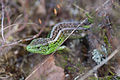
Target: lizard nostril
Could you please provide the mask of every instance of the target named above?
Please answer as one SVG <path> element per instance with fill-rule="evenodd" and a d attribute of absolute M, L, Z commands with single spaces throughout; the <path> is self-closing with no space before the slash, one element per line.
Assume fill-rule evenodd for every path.
<path fill-rule="evenodd" d="M 30 48 L 30 47 L 31 46 L 27 46 L 26 48 L 28 52 Z"/>

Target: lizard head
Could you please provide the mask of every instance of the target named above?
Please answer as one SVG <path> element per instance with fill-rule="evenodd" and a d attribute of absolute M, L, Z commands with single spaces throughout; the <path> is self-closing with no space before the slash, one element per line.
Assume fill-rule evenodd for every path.
<path fill-rule="evenodd" d="M 50 38 L 39 38 L 32 40 L 30 44 L 26 47 L 27 51 L 34 53 L 39 53 L 45 55 L 50 54 L 49 49 L 49 48 L 48 44 L 49 46 L 48 42 L 50 41 Z"/>
<path fill-rule="evenodd" d="M 39 38 L 32 40 L 30 44 L 26 47 L 27 51 L 34 53 L 39 53 L 43 55 L 47 55 L 53 53 L 55 50 L 56 52 L 56 50 L 61 44 L 64 40 L 64 37 L 60 37 L 57 41 L 52 41 L 52 39 L 50 38 Z"/>

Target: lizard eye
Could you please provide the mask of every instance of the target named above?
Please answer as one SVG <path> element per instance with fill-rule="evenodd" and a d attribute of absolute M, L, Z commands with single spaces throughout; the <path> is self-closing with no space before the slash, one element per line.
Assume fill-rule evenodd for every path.
<path fill-rule="evenodd" d="M 42 49 L 39 47 L 35 47 L 40 50 Z"/>

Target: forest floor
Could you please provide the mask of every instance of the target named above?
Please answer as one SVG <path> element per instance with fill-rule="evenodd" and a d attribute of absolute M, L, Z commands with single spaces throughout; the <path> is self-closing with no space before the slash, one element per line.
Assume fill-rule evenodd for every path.
<path fill-rule="evenodd" d="M 79 80 L 84 75 L 90 70 L 92 70 L 97 64 L 92 58 L 92 54 L 89 52 L 94 48 L 90 46 L 93 44 L 98 45 L 93 38 L 97 38 L 102 42 L 106 43 L 106 45 L 111 45 L 107 47 L 110 47 L 111 46 L 110 50 L 107 48 L 109 55 L 108 53 L 106 58 L 108 58 L 110 54 L 112 54 L 113 51 L 117 49 L 117 54 L 112 57 L 112 59 L 108 61 L 101 67 L 96 70 L 88 77 L 86 77 L 86 80 L 120 80 L 120 54 L 119 50 L 120 36 L 120 4 L 119 0 L 110 0 L 114 2 L 113 3 L 112 6 L 107 9 L 108 10 L 107 15 L 109 14 L 110 21 L 110 25 L 108 25 L 112 31 L 108 31 L 109 35 L 107 41 L 105 37 L 100 36 L 104 34 L 102 33 L 105 29 L 100 31 L 95 27 L 91 34 L 96 36 L 90 39 L 89 35 L 79 39 L 68 39 L 61 45 L 65 45 L 68 49 L 69 50 L 64 50 L 56 51 L 54 54 L 44 55 L 29 52 L 26 50 L 26 46 L 34 39 L 39 37 L 42 38 L 47 38 L 49 35 L 54 25 L 60 22 L 68 22 L 81 21 L 88 17 L 84 13 L 88 12 L 91 14 L 96 13 L 95 9 L 101 6 L 106 2 L 104 1 L 110 1 L 108 0 L 1 0 L 0 15 L 1 19 L 0 21 L 1 25 L 0 50 L 0 80 Z M 94 26 L 98 26 L 99 25 L 95 25 L 100 21 L 107 16 L 100 18 L 99 17 L 95 18 L 95 22 Z M 106 23 L 104 22 L 106 21 L 101 21 L 103 22 L 98 24 Z M 92 17 L 96 17 L 96 15 L 92 15 Z M 104 13 L 104 9 L 99 11 L 103 11 Z"/>

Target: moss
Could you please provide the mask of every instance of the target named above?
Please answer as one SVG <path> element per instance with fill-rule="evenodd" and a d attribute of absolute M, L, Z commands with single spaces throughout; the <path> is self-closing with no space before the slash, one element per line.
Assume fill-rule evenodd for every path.
<path fill-rule="evenodd" d="M 64 57 L 65 60 L 68 60 L 68 56 L 66 54 Z"/>
<path fill-rule="evenodd" d="M 66 68 L 70 71 L 72 70 L 72 67 L 70 67 Z"/>
<path fill-rule="evenodd" d="M 110 42 L 107 35 L 106 36 L 107 32 L 105 28 L 103 31 L 103 38 L 105 45 L 106 43 L 107 54 L 111 52 L 112 46 L 110 43 Z"/>
<path fill-rule="evenodd" d="M 112 76 L 106 76 L 104 77 L 97 77 L 99 78 L 93 77 L 89 77 L 88 80 L 120 80 L 120 77 Z"/>
<path fill-rule="evenodd" d="M 111 44 L 110 44 L 108 39 L 106 35 L 104 35 L 104 41 L 106 45 L 110 48 L 112 48 Z"/>
<path fill-rule="evenodd" d="M 75 73 L 76 72 L 76 68 L 69 66 L 68 65 L 67 70 L 71 73 Z"/>

